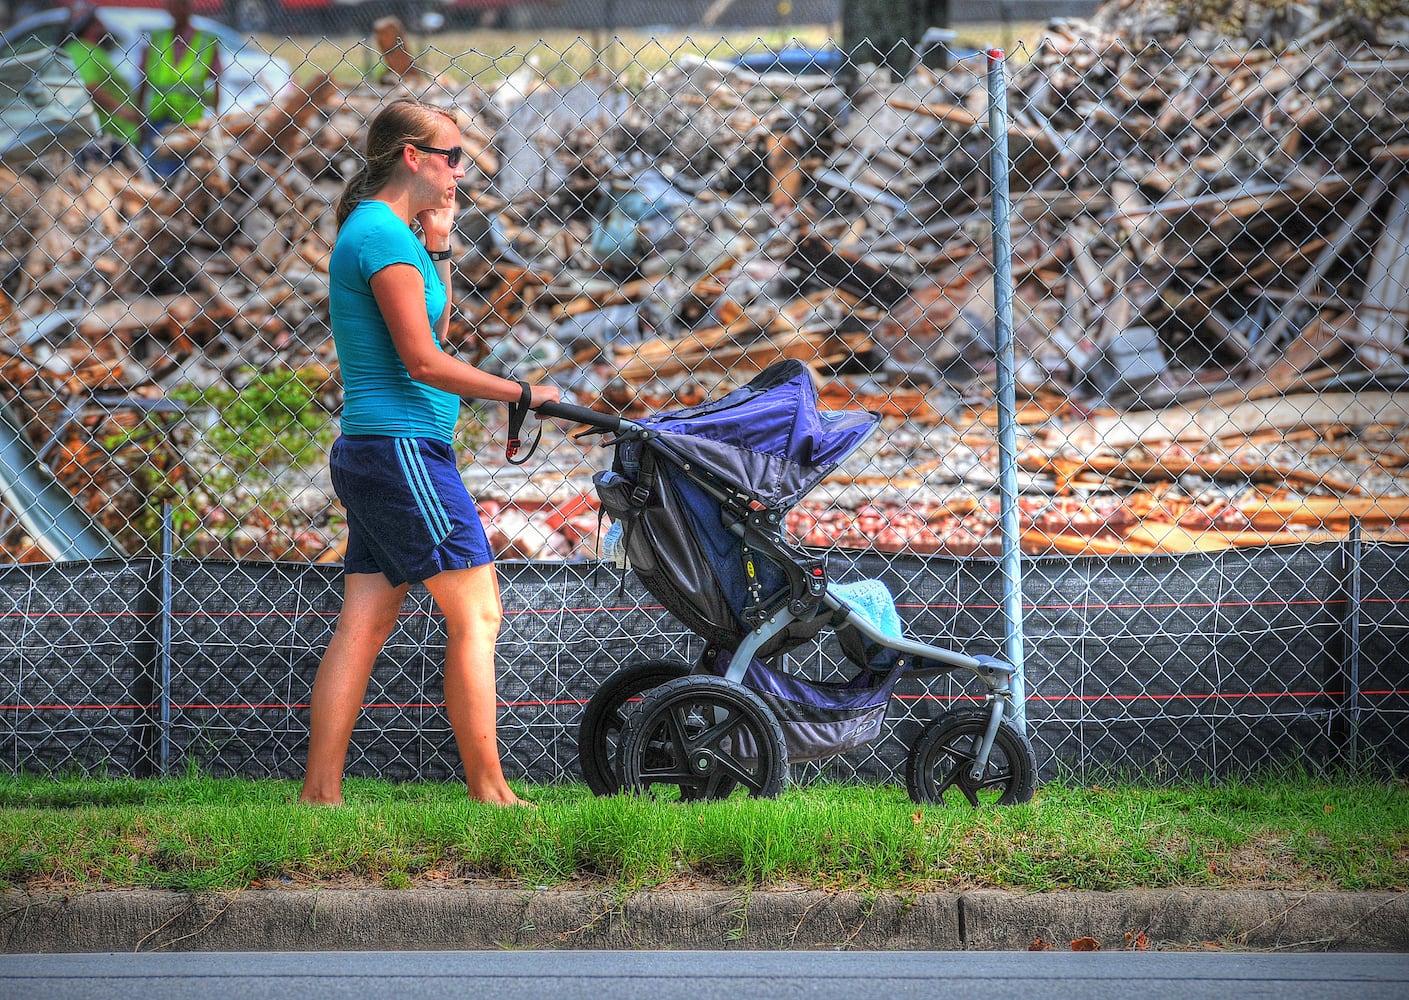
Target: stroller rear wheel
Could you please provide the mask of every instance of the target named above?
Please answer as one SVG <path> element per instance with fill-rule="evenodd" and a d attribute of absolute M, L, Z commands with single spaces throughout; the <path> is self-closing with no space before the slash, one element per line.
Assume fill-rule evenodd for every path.
<path fill-rule="evenodd" d="M 1006 805 L 1022 803 L 1031 799 L 1035 790 L 1037 765 L 1036 756 L 1029 741 L 1015 725 L 1005 718 L 1000 723 L 986 769 L 976 781 L 971 776 L 972 765 L 977 757 L 990 717 L 989 709 L 967 708 L 948 712 L 928 723 L 911 749 L 907 762 L 907 791 L 914 802 L 946 805 L 956 803 L 961 797 L 975 807 L 985 804 Z"/>
<path fill-rule="evenodd" d="M 599 796 L 615 794 L 621 790 L 621 776 L 617 768 L 618 746 L 627 717 L 644 693 L 667 682 L 690 674 L 692 668 L 687 664 L 669 659 L 653 659 L 627 664 L 610 675 L 588 702 L 578 729 L 578 752 L 580 769 L 585 781 L 593 793 Z"/>
<path fill-rule="evenodd" d="M 682 800 L 723 799 L 740 786 L 756 797 L 772 798 L 782 791 L 787 773 L 787 752 L 782 729 L 768 706 L 753 692 L 724 678 L 710 675 L 695 675 L 668 682 L 648 693 L 627 720 L 620 744 L 620 769 L 625 790 L 640 792 L 655 791 L 657 786 L 676 786 Z"/>

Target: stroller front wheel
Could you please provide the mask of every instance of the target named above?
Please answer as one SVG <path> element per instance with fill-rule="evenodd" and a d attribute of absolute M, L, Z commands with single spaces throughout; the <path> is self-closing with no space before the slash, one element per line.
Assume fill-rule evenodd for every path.
<path fill-rule="evenodd" d="M 981 776 L 974 780 L 972 772 L 990 717 L 989 709 L 965 708 L 947 712 L 928 723 L 911 749 L 907 762 L 907 789 L 912 800 L 918 803 L 945 805 L 965 800 L 974 807 L 986 804 L 1011 805 L 1030 801 L 1035 791 L 1037 765 L 1036 756 L 1030 742 L 1014 724 L 1005 718 L 1000 723 L 987 765 Z"/>
<path fill-rule="evenodd" d="M 657 791 L 657 785 L 678 788 L 680 800 L 725 799 L 739 786 L 755 797 L 773 798 L 783 790 L 787 770 L 787 752 L 782 729 L 768 706 L 752 690 L 713 675 L 695 675 L 668 682 L 647 693 L 627 720 L 620 744 L 620 769 L 625 790 L 643 793 Z"/>

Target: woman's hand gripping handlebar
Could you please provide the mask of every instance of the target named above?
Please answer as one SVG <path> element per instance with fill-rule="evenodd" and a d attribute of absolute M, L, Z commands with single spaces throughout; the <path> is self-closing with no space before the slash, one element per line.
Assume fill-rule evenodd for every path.
<path fill-rule="evenodd" d="M 635 426 L 630 422 L 616 416 L 576 405 L 557 402 L 544 402 L 530 409 L 537 417 L 571 421 L 589 427 L 581 434 L 602 433 L 619 433 L 624 428 Z M 523 397 L 520 402 L 511 406 L 506 458 L 511 464 L 519 465 L 525 463 L 533 453 L 541 436 L 541 428 L 524 454 L 520 455 L 521 442 L 519 436 L 524 418 L 529 411 L 529 387 L 521 382 L 524 386 Z"/>
<path fill-rule="evenodd" d="M 576 405 L 557 402 L 546 402 L 533 409 L 540 418 L 560 419 L 586 425 L 596 433 L 617 433 L 628 422 L 617 416 Z"/>

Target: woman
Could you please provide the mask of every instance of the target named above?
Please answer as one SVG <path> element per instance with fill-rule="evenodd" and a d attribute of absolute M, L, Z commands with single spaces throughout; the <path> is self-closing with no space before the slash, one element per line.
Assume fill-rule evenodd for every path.
<path fill-rule="evenodd" d="M 446 619 L 445 699 L 471 798 L 506 805 L 523 804 L 503 777 L 496 738 L 495 647 L 502 611 L 492 555 L 483 526 L 455 466 L 451 443 L 461 397 L 538 405 L 560 399 L 556 387 L 507 381 L 449 356 L 439 348 L 448 328 L 451 239 L 458 181 L 465 174 L 460 130 L 452 114 L 414 101 L 397 100 L 378 113 L 369 126 L 364 168 L 350 180 L 336 209 L 339 230 L 330 262 L 330 315 L 344 388 L 341 435 L 332 448 L 330 471 L 349 526 L 343 604 L 333 637 L 319 666 L 312 692 L 310 748 L 301 801 L 340 804 L 344 758 L 375 660 L 393 628 L 410 583 L 423 582 Z"/>

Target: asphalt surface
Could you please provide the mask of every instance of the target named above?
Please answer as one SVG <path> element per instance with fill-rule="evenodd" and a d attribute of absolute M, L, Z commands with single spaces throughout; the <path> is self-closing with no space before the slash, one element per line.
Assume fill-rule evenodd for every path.
<path fill-rule="evenodd" d="M 906 997 L 1047 1000 L 1125 1000 L 1129 997 L 1172 997 L 1180 1000 L 1353 998 L 1360 1000 L 1397 1000 L 1409 994 L 1409 956 L 1399 955 L 1154 954 L 993 953 L 637 952 L 492 952 L 400 953 L 374 952 L 250 955 L 232 953 L 131 955 L 0 956 L 0 998 L 20 1000 L 159 1000 L 199 996 L 204 1000 L 337 997 L 413 996 L 421 1000 L 462 1000 L 467 996 L 514 1000 L 629 1000 L 737 1000 L 741 997 L 789 998 L 844 997 L 848 1000 L 894 1000 Z"/>
<path fill-rule="evenodd" d="M 613 892 L 488 888 L 262 890 L 196 894 L 143 890 L 41 895 L 12 891 L 0 894 L 0 953 L 157 952 L 549 950 L 828 950 L 895 951 L 1162 950 L 1409 953 L 1409 893 L 1159 890 L 1113 892 L 872 894 L 815 891 L 644 891 L 622 896 Z"/>

